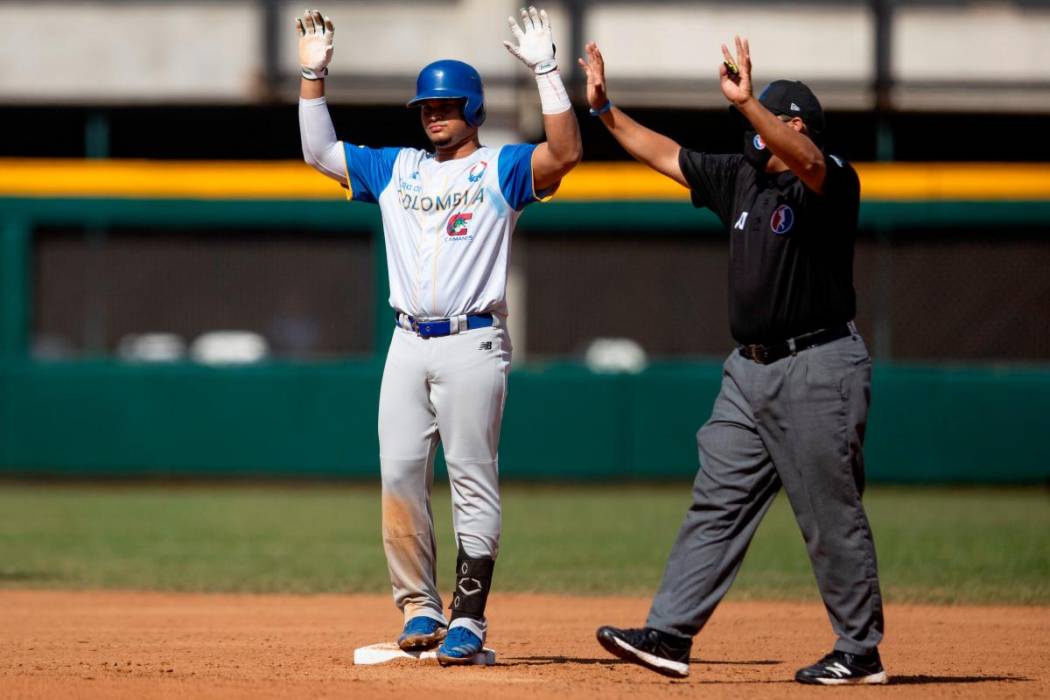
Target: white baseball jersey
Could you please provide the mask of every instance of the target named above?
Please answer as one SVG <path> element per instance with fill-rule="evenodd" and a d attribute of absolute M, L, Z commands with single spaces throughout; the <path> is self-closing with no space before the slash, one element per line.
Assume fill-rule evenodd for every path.
<path fill-rule="evenodd" d="M 436 319 L 479 313 L 507 314 L 506 287 L 511 235 L 523 207 L 539 199 L 534 191 L 531 158 L 535 146 L 530 144 L 505 146 L 497 149 L 482 146 L 468 157 L 440 162 L 428 151 L 408 148 L 366 148 L 344 143 L 347 169 L 346 177 L 352 200 L 379 204 L 383 222 L 390 283 L 390 306 L 418 319 Z"/>

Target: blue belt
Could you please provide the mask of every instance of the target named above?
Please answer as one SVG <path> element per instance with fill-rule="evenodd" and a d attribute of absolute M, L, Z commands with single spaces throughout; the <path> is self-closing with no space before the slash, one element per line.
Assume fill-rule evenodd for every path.
<path fill-rule="evenodd" d="M 411 325 L 411 330 L 421 337 L 426 338 L 453 335 L 453 319 L 441 319 L 421 321 L 405 315 L 404 316 Z M 467 315 L 465 331 L 494 326 L 493 314 L 488 313 Z M 395 312 L 395 319 L 400 319 L 400 315 Z M 398 321 L 399 326 L 403 327 Z"/>

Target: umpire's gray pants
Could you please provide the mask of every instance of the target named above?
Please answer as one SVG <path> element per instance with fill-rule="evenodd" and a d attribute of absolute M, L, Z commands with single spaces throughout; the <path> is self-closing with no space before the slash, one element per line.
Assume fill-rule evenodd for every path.
<path fill-rule="evenodd" d="M 871 360 L 862 338 L 855 335 L 805 350 L 768 365 L 759 365 L 734 351 L 724 364 L 722 385 L 710 418 L 697 434 L 701 465 L 694 482 L 693 499 L 672 549 L 660 589 L 653 602 L 647 625 L 668 633 L 691 638 L 704 626 L 737 574 L 750 540 L 782 484 L 800 527 L 840 651 L 863 654 L 876 648 L 883 636 L 883 617 L 873 537 L 860 499 L 864 485 L 862 447 L 870 397 Z"/>

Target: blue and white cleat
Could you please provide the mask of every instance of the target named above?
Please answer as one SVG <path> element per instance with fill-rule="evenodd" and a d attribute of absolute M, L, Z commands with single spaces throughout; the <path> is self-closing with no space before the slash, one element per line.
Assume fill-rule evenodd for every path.
<path fill-rule="evenodd" d="M 483 651 L 483 640 L 465 627 L 456 626 L 448 630 L 447 636 L 437 651 L 437 659 L 441 665 L 473 664 L 476 656 Z"/>
<path fill-rule="evenodd" d="M 447 626 L 435 619 L 424 616 L 416 616 L 407 621 L 402 632 L 397 641 L 399 648 L 404 651 L 420 651 L 430 649 L 437 645 L 441 640 L 445 638 L 448 631 Z"/>

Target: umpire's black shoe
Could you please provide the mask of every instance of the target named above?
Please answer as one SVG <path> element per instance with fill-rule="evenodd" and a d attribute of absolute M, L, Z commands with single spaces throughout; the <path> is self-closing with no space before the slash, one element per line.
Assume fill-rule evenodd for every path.
<path fill-rule="evenodd" d="M 638 664 L 664 675 L 676 678 L 685 678 L 689 672 L 689 656 L 693 640 L 673 636 L 652 628 L 630 629 L 621 629 L 609 626 L 602 626 L 597 631 L 597 640 L 607 651 L 624 660 Z"/>
<path fill-rule="evenodd" d="M 816 663 L 800 670 L 796 673 L 795 680 L 801 683 L 831 685 L 872 684 L 887 684 L 888 678 L 882 666 L 878 651 L 876 650 L 869 654 L 857 655 L 839 651 L 833 651 Z"/>

